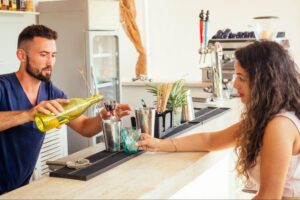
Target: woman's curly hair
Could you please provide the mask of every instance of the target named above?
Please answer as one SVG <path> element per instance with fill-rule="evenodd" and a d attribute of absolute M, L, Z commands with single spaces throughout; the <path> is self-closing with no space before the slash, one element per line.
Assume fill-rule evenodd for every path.
<path fill-rule="evenodd" d="M 268 122 L 277 114 L 282 110 L 291 111 L 295 112 L 295 114 L 300 120 L 300 75 L 297 66 L 287 51 L 282 46 L 275 42 L 267 41 L 258 41 L 236 51 L 235 56 L 241 66 L 247 73 L 249 77 L 250 98 L 245 107 L 242 117 L 239 134 L 237 137 L 237 141 L 236 152 L 238 156 L 238 159 L 236 167 L 239 175 L 243 175 L 247 178 L 249 178 L 247 171 L 255 165 L 256 165 L 256 159 L 261 150 L 264 132 Z"/>

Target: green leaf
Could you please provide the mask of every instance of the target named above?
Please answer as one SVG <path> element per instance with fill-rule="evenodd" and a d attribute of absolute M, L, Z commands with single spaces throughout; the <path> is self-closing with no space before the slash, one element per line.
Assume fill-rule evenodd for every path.
<path fill-rule="evenodd" d="M 187 89 L 185 88 L 184 87 L 185 80 L 184 79 L 180 79 L 173 84 L 167 104 L 167 108 L 170 109 L 175 109 L 184 105 L 186 105 L 186 95 Z M 152 93 L 156 98 L 157 96 L 157 91 L 158 85 L 148 84 L 146 86 L 146 90 L 150 93 Z M 157 103 L 158 102 L 154 102 L 155 106 Z"/>
<path fill-rule="evenodd" d="M 184 88 L 184 84 L 185 80 L 183 79 L 179 79 L 181 80 L 176 81 L 173 85 L 170 96 L 168 100 L 167 107 L 169 109 L 174 109 L 180 107 L 181 107 L 186 104 L 186 95 L 187 89 Z"/>
<path fill-rule="evenodd" d="M 158 86 L 157 85 L 153 85 L 147 84 L 146 87 L 147 87 L 146 90 L 150 93 L 152 93 L 156 98 L 157 94 L 157 90 Z"/>

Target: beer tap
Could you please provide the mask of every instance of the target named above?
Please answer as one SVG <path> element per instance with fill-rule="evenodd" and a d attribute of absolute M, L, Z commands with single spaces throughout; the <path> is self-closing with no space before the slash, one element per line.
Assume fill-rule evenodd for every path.
<path fill-rule="evenodd" d="M 199 51 L 200 57 L 200 69 L 209 68 L 213 69 L 212 70 L 212 76 L 213 82 L 211 87 L 209 88 L 205 88 L 207 92 L 211 91 L 212 95 L 212 100 L 223 100 L 223 92 L 222 73 L 222 69 L 221 62 L 223 53 L 221 44 L 217 42 L 213 44 L 212 43 L 208 44 L 208 30 L 209 16 L 210 14 L 208 9 L 205 14 L 203 10 L 202 9 L 199 15 L 200 20 L 199 24 L 200 38 L 200 47 Z M 207 57 L 210 58 L 208 61 L 206 59 Z"/>
<path fill-rule="evenodd" d="M 213 79 L 212 86 L 211 86 L 204 88 L 204 91 L 212 94 L 211 100 L 214 101 L 224 100 L 223 89 L 222 67 L 221 63 L 223 52 L 221 44 L 217 42 L 213 44 L 209 44 L 206 50 L 206 54 L 210 54 L 211 59 L 206 67 L 207 68 L 211 68 L 212 74 L 212 81 Z M 202 68 L 201 68 L 199 69 L 204 69 Z"/>
<path fill-rule="evenodd" d="M 208 44 L 208 29 L 209 15 L 209 11 L 208 9 L 206 13 L 205 24 L 205 29 L 204 40 L 204 44 L 206 48 Z"/>
<path fill-rule="evenodd" d="M 204 12 L 202 9 L 199 15 L 200 21 L 200 29 L 199 27 L 200 35 L 200 50 L 199 48 L 200 59 L 199 63 L 202 65 L 205 64 L 206 60 L 207 53 L 208 54 L 210 54 L 210 50 L 208 46 L 208 32 L 209 14 L 210 14 L 208 9 L 206 12 L 205 17 L 204 19 Z"/>
<path fill-rule="evenodd" d="M 199 25 L 200 41 L 200 47 L 199 51 L 200 55 L 200 65 L 203 61 L 202 60 L 202 57 L 205 53 L 204 42 L 203 44 L 204 40 L 203 42 L 204 25 L 203 27 L 204 21 L 204 12 L 202 9 L 199 15 L 200 21 L 199 20 Z"/>
<path fill-rule="evenodd" d="M 208 53 L 210 53 L 208 46 L 208 26 L 209 14 L 209 10 L 207 10 L 206 15 L 205 21 L 204 26 L 205 24 L 204 28 L 205 26 L 204 31 L 204 47 L 205 51 L 204 56 L 204 64 L 206 61 L 206 57 Z"/>
<path fill-rule="evenodd" d="M 224 99 L 223 90 L 223 85 L 222 70 L 222 66 L 221 62 L 223 54 L 223 52 L 221 44 L 218 42 L 216 42 L 213 47 L 212 52 L 212 65 L 213 83 L 212 88 L 213 100 L 222 100 Z"/>

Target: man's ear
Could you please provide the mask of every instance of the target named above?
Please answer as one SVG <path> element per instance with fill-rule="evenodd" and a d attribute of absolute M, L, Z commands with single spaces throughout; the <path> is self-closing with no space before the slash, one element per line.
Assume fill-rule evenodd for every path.
<path fill-rule="evenodd" d="M 26 52 L 22 49 L 18 48 L 16 54 L 17 56 L 21 63 L 22 62 L 26 62 Z"/>

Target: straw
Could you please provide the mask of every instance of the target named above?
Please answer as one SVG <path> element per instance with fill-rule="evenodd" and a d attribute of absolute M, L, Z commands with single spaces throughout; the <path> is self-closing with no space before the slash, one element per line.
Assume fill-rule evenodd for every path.
<path fill-rule="evenodd" d="M 172 89 L 173 84 L 171 83 L 166 83 L 158 86 L 157 91 L 157 112 L 160 113 L 165 111 L 168 100 L 169 97 Z"/>

